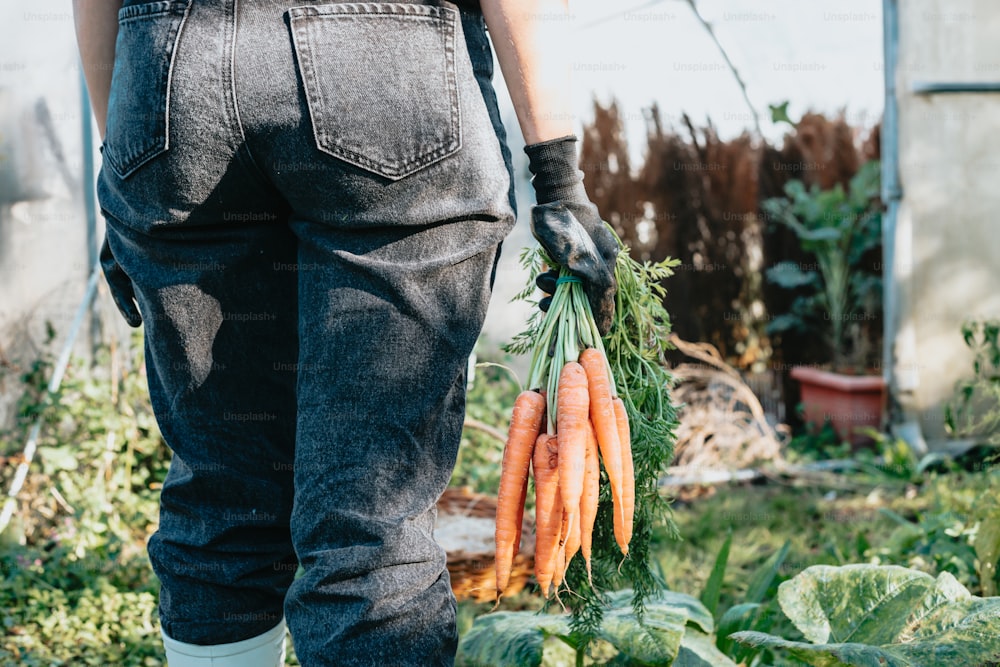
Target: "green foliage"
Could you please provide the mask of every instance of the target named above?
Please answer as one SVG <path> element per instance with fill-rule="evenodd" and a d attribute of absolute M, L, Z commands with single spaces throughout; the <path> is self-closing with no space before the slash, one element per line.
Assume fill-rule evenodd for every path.
<path fill-rule="evenodd" d="M 795 123 L 793 122 L 788 114 L 789 100 L 785 100 L 781 103 L 776 105 L 772 103 L 768 105 L 771 116 L 771 121 L 776 124 L 783 122 L 790 124 L 794 127 Z"/>
<path fill-rule="evenodd" d="M 661 589 L 663 584 L 654 575 L 650 550 L 654 526 L 662 526 L 667 535 L 676 538 L 678 534 L 665 497 L 660 491 L 659 482 L 673 458 L 677 417 L 670 393 L 674 380 L 668 371 L 664 354 L 669 347 L 670 319 L 663 303 L 667 295 L 662 283 L 673 274 L 677 261 L 667 259 L 658 263 L 637 263 L 624 248 L 619 254 L 616 269 L 618 288 L 614 323 L 605 343 L 615 382 L 628 414 L 635 471 L 635 510 L 634 529 L 629 555 L 619 568 L 634 590 L 633 608 L 641 615 L 643 599 Z M 599 544 L 595 530 L 595 551 L 614 544 L 611 516 L 602 518 L 599 512 L 598 521 L 608 534 Z M 587 596 L 582 569 L 566 575 L 570 590 L 575 585 L 583 591 L 582 596 L 592 604 L 597 601 Z M 587 626 L 580 617 L 576 627 L 584 632 Z M 611 514 L 610 502 L 601 510 Z"/>
<path fill-rule="evenodd" d="M 786 541 L 781 548 L 768 558 L 754 573 L 749 579 L 746 596 L 746 600 L 751 603 L 762 603 L 769 594 L 775 582 L 780 569 L 787 558 L 790 548 L 790 542 Z"/>
<path fill-rule="evenodd" d="M 901 485 L 906 483 L 919 484 L 924 480 L 929 471 L 957 469 L 957 464 L 948 456 L 940 452 L 929 452 L 919 459 L 905 440 L 882 433 L 874 429 L 865 429 L 861 431 L 871 439 L 871 447 L 857 449 L 848 441 L 842 439 L 829 422 L 818 430 L 803 433 L 792 438 L 786 450 L 786 457 L 789 462 L 800 463 L 815 463 L 821 461 L 835 461 L 840 470 L 859 480 L 868 479 L 876 483 Z"/>
<path fill-rule="evenodd" d="M 973 544 L 976 554 L 979 568 L 978 572 L 984 596 L 993 596 L 997 595 L 1000 578 L 1000 503 L 995 497 L 991 501 L 987 501 L 990 506 L 987 514 L 980 522 Z"/>
<path fill-rule="evenodd" d="M 765 647 L 820 667 L 848 665 L 862 667 L 881 665 L 901 667 L 937 667 L 943 664 L 983 667 L 992 664 L 1000 653 L 1000 598 L 975 598 L 950 574 L 944 573 L 935 578 L 925 573 L 900 567 L 863 564 L 839 567 L 821 566 L 810 567 L 778 588 L 778 600 L 782 610 L 808 642 L 795 641 L 760 632 L 739 632 L 731 638 L 753 647 Z"/>
<path fill-rule="evenodd" d="M 769 610 L 770 605 L 757 602 L 748 602 L 738 604 L 730 608 L 723 614 L 718 623 L 717 647 L 722 653 L 739 662 L 743 663 L 756 652 L 751 648 L 737 644 L 730 638 L 733 633 L 744 631 L 767 632 L 773 623 L 773 616 Z"/>
<path fill-rule="evenodd" d="M 998 582 L 997 567 L 1000 562 L 1000 481 L 995 473 L 974 476 L 977 485 L 962 489 L 956 482 L 962 478 L 956 472 L 936 480 L 935 501 L 927 510 L 915 512 L 915 518 L 911 520 L 887 508 L 882 508 L 878 511 L 896 525 L 885 539 L 865 552 L 865 557 L 872 563 L 902 565 L 933 573 L 947 572 L 953 575 L 966 587 L 987 596 L 996 595 Z"/>
<path fill-rule="evenodd" d="M 514 667 L 542 665 L 544 644 L 547 637 L 567 637 L 569 633 L 568 620 L 565 616 L 559 616 L 526 612 L 498 612 L 477 618 L 470 629 L 464 636 L 459 647 L 459 661 L 466 664 L 499 667 Z"/>
<path fill-rule="evenodd" d="M 790 180 L 785 187 L 786 196 L 768 199 L 762 203 L 763 210 L 776 222 L 785 226 L 796 234 L 803 250 L 816 257 L 816 269 L 791 262 L 780 262 L 767 271 L 767 280 L 798 293 L 788 313 L 779 314 L 768 326 L 769 334 L 793 330 L 803 333 L 818 333 L 824 337 L 830 349 L 835 369 L 862 368 L 870 362 L 861 326 L 881 304 L 881 278 L 863 269 L 865 254 L 881 245 L 881 208 L 879 202 L 880 165 L 876 160 L 864 164 L 852 179 L 846 192 L 839 184 L 828 191 L 815 186 L 808 190 L 801 180 Z"/>
<path fill-rule="evenodd" d="M 5 636 L 0 647 L 0 659 L 5 664 L 28 666 L 60 664 L 101 665 L 111 664 L 152 666 L 164 664 L 156 613 L 156 598 L 151 592 L 131 592 L 114 585 L 104 578 L 90 579 L 85 587 L 69 592 L 56 588 L 46 588 L 44 576 L 37 574 L 30 582 L 26 575 L 18 574 L 4 583 L 0 593 L 4 597 L 17 596 L 17 607 L 4 614 Z"/>
<path fill-rule="evenodd" d="M 1000 498 L 1000 466 L 980 464 L 972 471 L 925 472 L 920 486 L 896 482 L 884 475 L 835 474 L 778 484 L 719 486 L 715 493 L 675 507 L 675 519 L 685 540 L 654 547 L 654 558 L 658 560 L 669 588 L 698 596 L 703 594 L 729 531 L 732 535 L 726 571 L 715 616 L 719 649 L 735 661 L 754 667 L 765 665 L 801 665 L 793 658 L 729 642 L 726 637 L 735 631 L 754 630 L 792 639 L 800 639 L 794 626 L 781 611 L 775 598 L 777 586 L 787 578 L 815 564 L 840 565 L 862 562 L 904 565 L 936 576 L 951 557 L 933 558 L 929 553 L 959 552 L 967 564 L 950 568 L 957 579 L 975 595 L 989 595 L 980 573 L 989 561 L 974 548 L 981 538 L 985 550 L 984 527 L 992 516 L 1000 523 L 996 503 Z M 921 539 L 911 552 L 893 536 L 898 524 L 882 507 L 916 523 L 945 512 L 962 519 L 955 532 L 944 526 L 926 539 Z M 748 603 L 749 591 L 760 570 L 778 571 L 761 604 Z M 785 560 L 772 567 L 768 562 L 788 541 L 790 545 Z"/>
<path fill-rule="evenodd" d="M 917 521 L 909 521 L 898 514 L 883 508 L 882 512 L 896 522 L 897 526 L 882 546 L 871 550 L 869 554 L 874 562 L 902 564 L 934 572 L 946 572 L 955 576 L 968 587 L 982 590 L 984 595 L 995 595 L 999 581 L 996 568 L 1000 562 L 1000 502 L 993 496 L 985 496 L 971 515 L 950 510 L 922 514 Z"/>
<path fill-rule="evenodd" d="M 21 378 L 26 386 L 20 403 L 18 427 L 0 442 L 3 454 L 20 451 L 24 431 L 38 416 L 43 419 L 36 464 L 41 471 L 29 477 L 26 490 L 31 492 L 11 529 L 24 531 L 15 540 L 5 539 L 0 549 L 0 620 L 5 630 L 0 646 L 0 663 L 27 665 L 74 664 L 159 665 L 162 658 L 156 609 L 157 584 L 145 553 L 145 541 L 157 515 L 158 494 L 170 457 L 152 416 L 139 358 L 136 369 L 114 382 L 101 371 L 109 366 L 106 352 L 100 352 L 91 370 L 78 363 L 71 365 L 57 395 L 44 392 L 50 364 L 43 359 Z M 5 486 L 10 484 L 9 474 L 5 474 Z"/>
<path fill-rule="evenodd" d="M 925 455 L 924 459 L 918 459 L 912 448 L 903 439 L 889 437 L 872 430 L 872 435 L 881 453 L 881 459 L 877 466 L 878 471 L 887 476 L 911 482 L 918 482 L 921 474 L 929 462 L 938 460 L 936 456 L 931 454 Z"/>
<path fill-rule="evenodd" d="M 879 510 L 897 524 L 882 546 L 872 549 L 870 553 L 873 562 L 881 564 L 898 564 L 933 572 L 948 572 L 971 587 L 979 587 L 976 563 L 976 555 L 973 543 L 977 525 L 971 517 L 952 511 L 922 513 L 916 521 L 911 521 L 890 510 L 883 508 Z"/>
<path fill-rule="evenodd" d="M 701 601 L 713 616 L 716 616 L 716 611 L 718 606 L 727 563 L 732 543 L 732 530 L 727 533 L 726 539 L 719 551 L 707 582 L 700 597 Z"/>
<path fill-rule="evenodd" d="M 592 642 L 573 632 L 569 615 L 525 612 L 499 612 L 479 617 L 459 644 L 458 665 L 499 667 L 531 667 L 553 663 L 551 659 L 556 652 L 553 639 L 578 652 L 577 664 L 652 665 L 706 665 L 722 667 L 735 667 L 734 663 L 719 652 L 712 644 L 714 625 L 710 612 L 696 599 L 688 595 L 662 590 L 646 597 L 643 614 L 638 616 L 632 606 L 634 594 L 630 589 L 608 595 L 608 607 Z"/>
<path fill-rule="evenodd" d="M 812 664 L 864 664 L 833 661 L 881 651 L 893 661 L 899 656 L 880 645 L 817 648 L 803 639 L 778 607 L 775 594 L 784 578 L 814 563 L 839 564 L 862 560 L 913 567 L 935 576 L 949 572 L 966 590 L 994 596 L 1000 537 L 1000 467 L 977 462 L 975 472 L 921 473 L 919 494 L 904 494 L 911 484 L 890 483 L 898 465 L 901 480 L 913 464 L 888 440 L 882 446 L 882 462 L 863 460 L 860 464 L 888 468 L 878 476 L 842 478 L 863 488 L 832 493 L 813 484 L 799 489 L 774 485 L 729 487 L 675 514 L 685 542 L 675 542 L 672 525 L 653 524 L 648 537 L 650 567 L 674 589 L 703 597 L 703 613 L 692 599 L 654 592 L 643 616 L 635 614 L 633 591 L 606 594 L 600 617 L 585 617 L 599 628 L 587 644 L 570 615 L 528 614 L 522 617 L 556 619 L 557 631 L 542 636 L 542 664 L 572 664 L 578 655 L 589 664 L 639 664 L 634 659 L 656 657 L 668 643 L 671 612 L 688 614 L 672 665 L 801 664 L 793 655 L 806 655 Z M 28 371 L 18 428 L 0 441 L 0 456 L 20 452 L 25 430 L 39 413 L 45 419 L 38 455 L 23 495 L 21 509 L 0 543 L 0 664 L 35 665 L 77 664 L 160 665 L 163 659 L 155 610 L 157 586 L 145 555 L 145 541 L 156 521 L 157 495 L 169 458 L 148 405 L 140 357 L 119 381 L 106 377 L 107 359 L 102 353 L 91 370 L 74 363 L 58 396 L 47 399 L 43 389 L 51 367 L 43 360 Z M 505 424 L 517 383 L 502 368 L 480 368 L 469 396 L 468 415 L 494 426 Z M 783 648 L 771 644 L 763 651 L 729 641 L 728 634 L 748 630 L 804 645 Z M 502 443 L 471 428 L 465 435 L 476 450 L 501 452 Z M 465 476 L 475 486 L 491 484 L 487 462 L 467 465 Z M 607 583 L 621 581 L 616 560 L 599 574 Z M 945 655 L 942 663 L 922 662 L 910 664 L 968 664 L 963 656 Z M 963 625 L 943 630 L 961 648 Z M 707 630 L 703 614 L 712 610 L 716 631 Z M 471 623 L 478 634 L 493 613 Z M 4 489 L 8 488 L 14 465 L 3 469 Z M 566 602 L 575 603 L 581 587 L 574 586 Z M 575 612 L 583 618 L 589 608 L 582 604 Z M 13 538 L 20 527 L 25 543 Z M 490 650 L 507 650 L 497 642 Z"/>
<path fill-rule="evenodd" d="M 827 460 L 843 460 L 851 457 L 854 449 L 850 442 L 842 439 L 830 422 L 826 421 L 822 427 L 795 435 L 789 442 L 785 450 L 786 458 L 791 462 L 797 463 Z"/>
<path fill-rule="evenodd" d="M 966 345 L 974 354 L 972 378 L 960 381 L 955 388 L 955 398 L 945 407 L 945 424 L 953 436 L 972 438 L 983 444 L 1000 445 L 1000 320 L 968 321 L 962 325 L 962 334 Z"/>
<path fill-rule="evenodd" d="M 723 614 L 713 611 L 718 624 L 717 649 L 723 654 L 743 665 L 755 652 L 747 647 L 737 645 L 728 637 L 733 633 L 739 631 L 769 631 L 774 623 L 774 615 L 772 609 L 774 592 L 780 576 L 780 572 L 790 552 L 791 542 L 787 541 L 750 575 L 745 595 L 743 601 L 731 607 Z M 717 599 L 716 589 L 721 587 L 722 579 L 721 573 L 725 571 L 732 540 L 731 531 L 719 554 L 701 598 Z"/>

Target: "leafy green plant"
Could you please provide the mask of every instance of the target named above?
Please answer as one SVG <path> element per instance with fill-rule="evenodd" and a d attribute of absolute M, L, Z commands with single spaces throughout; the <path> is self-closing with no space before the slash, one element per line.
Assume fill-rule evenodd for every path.
<path fill-rule="evenodd" d="M 989 503 L 989 508 L 985 516 L 981 521 L 973 543 L 978 561 L 980 582 L 985 596 L 996 596 L 1000 586 L 1000 503 L 994 498 Z"/>
<path fill-rule="evenodd" d="M 592 641 L 573 632 L 570 615 L 526 612 L 499 612 L 478 617 L 459 644 L 458 665 L 492 667 L 532 667 L 555 664 L 569 657 L 576 665 L 593 664 L 628 665 L 711 665 L 719 667 L 736 666 L 713 645 L 714 622 L 711 614 L 698 599 L 680 593 L 661 591 L 646 597 L 644 612 L 640 617 L 632 607 L 633 591 L 623 590 L 608 595 L 609 605 Z"/>
<path fill-rule="evenodd" d="M 894 521 L 897 525 L 882 545 L 869 551 L 869 557 L 875 562 L 881 564 L 897 564 L 935 573 L 946 572 L 954 576 L 969 588 L 978 588 L 980 584 L 977 567 L 977 559 L 973 543 L 978 525 L 972 517 L 952 510 L 923 513 L 914 522 L 886 508 L 880 508 L 880 513 Z"/>
<path fill-rule="evenodd" d="M 826 421 L 822 426 L 814 430 L 807 430 L 793 436 L 786 447 L 785 453 L 790 462 L 812 462 L 824 460 L 840 460 L 850 458 L 855 450 L 849 442 L 841 438 L 830 422 Z"/>
<path fill-rule="evenodd" d="M 865 255 L 881 245 L 881 207 L 879 202 L 880 166 L 876 160 L 864 164 L 851 180 L 847 191 L 839 185 L 824 191 L 817 186 L 807 189 L 801 180 L 790 180 L 785 187 L 786 196 L 764 200 L 762 207 L 772 220 L 795 232 L 803 250 L 816 258 L 815 269 L 789 261 L 779 262 L 768 270 L 766 278 L 780 287 L 798 291 L 789 312 L 777 316 L 767 327 L 770 334 L 794 331 L 820 334 L 829 346 L 834 370 L 863 369 L 880 350 L 869 350 L 861 326 L 881 304 L 881 280 L 879 276 L 862 268 Z"/>
<path fill-rule="evenodd" d="M 718 554 L 700 599 L 715 619 L 718 629 L 715 646 L 725 655 L 741 664 L 747 664 L 757 651 L 734 643 L 729 637 L 733 632 L 748 630 L 769 631 L 774 623 L 773 595 L 781 570 L 790 551 L 791 544 L 788 540 L 748 577 L 746 591 L 741 601 L 734 604 L 722 613 L 719 607 L 720 595 L 732 542 L 732 532 L 730 531 Z"/>
<path fill-rule="evenodd" d="M 136 334 L 129 347 L 135 353 L 113 365 L 107 348 L 98 349 L 91 360 L 73 359 L 57 394 L 45 391 L 52 363 L 44 356 L 21 376 L 23 391 L 19 404 L 19 418 L 12 432 L 0 434 L 0 456 L 16 460 L 24 444 L 24 434 L 37 418 L 43 419 L 36 456 L 19 499 L 19 508 L 0 542 L 0 664 L 30 667 L 61 665 L 116 665 L 124 667 L 155 667 L 165 662 L 156 607 L 159 587 L 146 553 L 146 541 L 157 523 L 159 492 L 172 456 L 160 433 L 149 402 L 141 334 Z M 1 466 L 0 477 L 8 489 L 15 466 Z M 289 642 L 286 664 L 299 664 Z M 118 367 L 122 373 L 113 377 L 109 370 Z"/>
<path fill-rule="evenodd" d="M 972 590 L 981 589 L 985 596 L 996 595 L 1000 581 L 997 570 L 1000 559 L 1000 500 L 986 495 L 978 505 L 974 514 L 962 514 L 952 510 L 921 515 L 917 521 L 909 521 L 896 513 L 884 508 L 879 511 L 896 522 L 897 526 L 884 544 L 869 551 L 868 555 L 878 563 L 906 565 L 933 572 L 948 572 Z"/>
<path fill-rule="evenodd" d="M 700 596 L 700 600 L 712 615 L 716 617 L 720 599 L 725 573 L 733 538 L 732 530 L 728 530 L 726 539 L 723 543 L 717 555 L 712 569 Z"/>
<path fill-rule="evenodd" d="M 799 641 L 759 632 L 738 632 L 731 636 L 734 640 L 752 647 L 767 648 L 817 667 L 845 666 L 936 667 L 947 664 L 982 667 L 994 664 L 1000 654 L 1000 597 L 981 598 L 973 596 L 948 572 L 935 578 L 925 573 L 896 566 L 863 565 L 812 566 L 778 588 L 778 600 L 782 610 L 807 641 Z"/>
<path fill-rule="evenodd" d="M 972 378 L 960 381 L 955 388 L 956 397 L 945 407 L 945 422 L 948 430 L 953 436 L 973 438 L 986 445 L 1000 445 L 1000 320 L 968 321 L 962 325 L 962 334 L 966 345 L 974 354 Z"/>
<path fill-rule="evenodd" d="M 922 485 L 931 475 L 959 471 L 962 467 L 961 462 L 946 452 L 932 451 L 918 457 L 911 446 L 902 438 L 893 436 L 873 428 L 858 429 L 857 433 L 866 435 L 870 440 L 870 446 L 857 448 L 841 438 L 829 421 L 820 428 L 794 435 L 785 449 L 785 458 L 789 463 L 811 465 L 828 465 L 844 475 L 843 482 L 860 483 L 868 482 L 887 487 L 893 486 Z M 982 463 L 977 461 L 978 467 L 982 468 Z"/>
<path fill-rule="evenodd" d="M 0 663 L 24 665 L 80 664 L 158 665 L 163 661 L 156 610 L 157 584 L 145 552 L 145 541 L 157 515 L 158 491 L 170 458 L 149 407 L 141 356 L 122 378 L 108 378 L 108 350 L 99 350 L 92 365 L 72 363 L 57 395 L 44 391 L 50 365 L 44 357 L 24 375 L 17 428 L 0 439 L 0 454 L 19 453 L 24 432 L 38 417 L 43 420 L 36 460 L 21 497 L 21 507 L 0 544 L 0 620 L 5 630 L 0 643 Z M 9 486 L 11 468 L 3 471 L 4 484 Z"/>

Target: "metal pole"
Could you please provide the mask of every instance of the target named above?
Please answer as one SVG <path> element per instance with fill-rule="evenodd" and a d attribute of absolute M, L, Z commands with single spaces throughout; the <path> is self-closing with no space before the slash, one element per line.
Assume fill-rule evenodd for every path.
<path fill-rule="evenodd" d="M 894 269 L 896 226 L 899 203 L 902 197 L 898 168 L 898 110 L 896 96 L 896 84 L 898 45 L 898 9 L 897 0 L 883 0 L 884 48 L 884 77 L 885 95 L 883 121 L 881 136 L 881 164 L 882 187 L 881 197 L 887 208 L 882 230 L 883 262 L 883 376 L 889 391 L 891 402 L 895 395 L 894 370 L 894 343 L 898 322 L 897 283 Z M 890 408 L 889 413 L 892 421 L 894 411 Z"/>
<path fill-rule="evenodd" d="M 94 267 L 98 264 L 99 248 L 97 236 L 97 206 L 95 185 L 93 125 L 91 115 L 91 103 L 81 63 L 79 79 L 82 139 L 81 144 L 82 166 L 82 188 L 86 222 L 87 267 Z M 89 340 L 91 354 L 92 358 L 101 340 L 100 322 L 97 299 L 91 302 L 90 317 Z"/>
<path fill-rule="evenodd" d="M 101 273 L 100 267 L 95 264 L 91 270 L 83 299 L 79 305 L 66 340 L 53 370 L 53 374 L 47 386 L 47 392 L 44 398 L 46 408 L 51 407 L 53 397 L 58 390 L 70 361 L 73 347 L 89 307 L 93 303 L 99 277 Z M 36 450 L 45 415 L 40 413 L 36 418 L 29 433 L 22 456 L 22 460 L 17 467 L 5 502 L 0 513 L 0 535 L 7 528 L 17 508 L 17 497 L 25 481 Z"/>
<path fill-rule="evenodd" d="M 943 94 L 994 93 L 1000 93 L 1000 82 L 992 81 L 981 81 L 977 82 L 914 82 L 911 89 L 914 94 L 923 95 Z"/>
<path fill-rule="evenodd" d="M 899 212 L 904 193 L 899 174 L 899 146 L 898 89 L 897 85 L 899 41 L 899 0 L 883 0 L 885 104 L 881 136 L 882 174 L 882 198 L 887 207 L 883 222 L 883 302 L 884 306 L 883 359 L 883 375 L 888 391 L 889 431 L 904 440 L 918 457 L 925 455 L 927 448 L 919 421 L 912 413 L 912 397 L 917 370 L 913 368 L 900 368 L 900 363 L 913 364 L 912 353 L 900 358 L 898 344 L 906 334 L 901 334 L 901 291 L 899 263 L 911 264 L 913 260 L 909 243 L 897 249 Z"/>

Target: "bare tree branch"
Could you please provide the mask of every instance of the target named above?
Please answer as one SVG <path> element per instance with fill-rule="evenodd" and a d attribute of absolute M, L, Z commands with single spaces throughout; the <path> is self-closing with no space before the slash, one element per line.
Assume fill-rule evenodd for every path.
<path fill-rule="evenodd" d="M 695 16 L 705 29 L 715 44 L 737 82 L 743 97 L 752 115 L 756 131 L 758 137 L 763 137 L 762 133 L 759 116 L 749 97 L 745 83 L 742 78 L 727 52 L 718 39 L 711 25 L 700 12 L 696 4 L 695 0 L 685 0 L 692 10 Z"/>

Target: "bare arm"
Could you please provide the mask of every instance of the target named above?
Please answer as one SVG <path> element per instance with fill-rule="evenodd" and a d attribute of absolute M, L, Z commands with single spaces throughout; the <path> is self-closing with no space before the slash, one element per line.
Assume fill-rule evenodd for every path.
<path fill-rule="evenodd" d="M 568 14 L 568 0 L 481 0 L 482 9 L 525 141 L 530 144 L 575 134 L 572 108 L 571 65 L 568 55 L 570 42 Z"/>
<path fill-rule="evenodd" d="M 106 121 L 118 26 L 117 14 L 122 4 L 120 0 L 73 0 L 74 19 L 79 50 L 84 73 L 99 132 L 102 140 L 105 134 Z"/>

